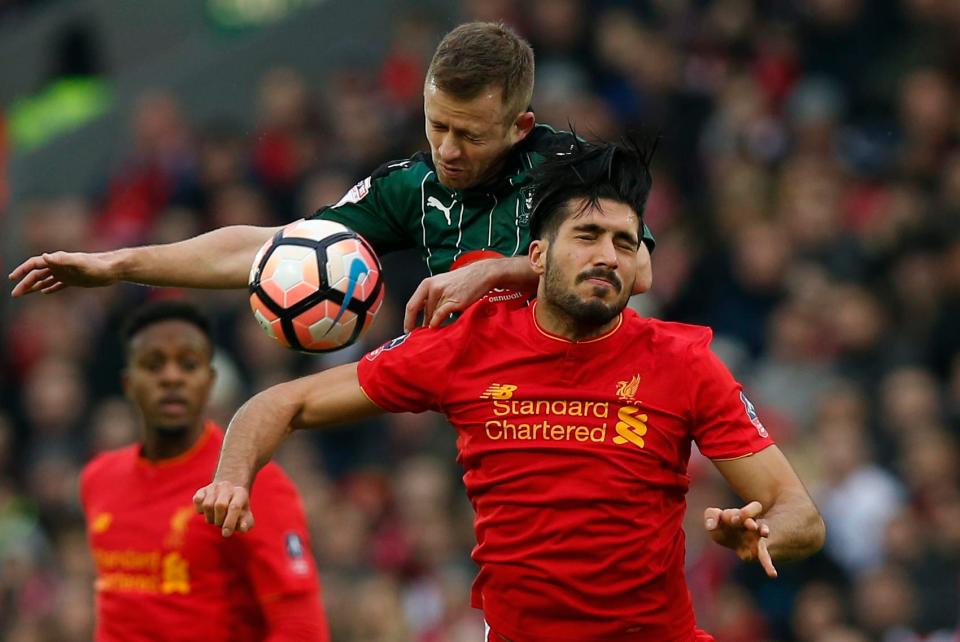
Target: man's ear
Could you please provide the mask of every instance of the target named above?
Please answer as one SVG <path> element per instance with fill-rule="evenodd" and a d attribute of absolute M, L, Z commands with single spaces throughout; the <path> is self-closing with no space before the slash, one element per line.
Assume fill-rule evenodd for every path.
<path fill-rule="evenodd" d="M 539 239 L 530 242 L 528 257 L 531 267 L 537 275 L 542 275 L 545 271 L 546 256 L 549 242 L 543 239 Z"/>
<path fill-rule="evenodd" d="M 512 144 L 516 144 L 528 136 L 536 123 L 535 117 L 533 111 L 526 111 L 517 116 L 514 122 L 511 133 Z"/>

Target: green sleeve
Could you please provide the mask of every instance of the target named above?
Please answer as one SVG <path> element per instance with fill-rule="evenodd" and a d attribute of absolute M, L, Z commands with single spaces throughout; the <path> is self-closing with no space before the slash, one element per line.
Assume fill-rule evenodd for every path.
<path fill-rule="evenodd" d="M 655 248 L 656 241 L 651 231 L 647 226 L 645 222 L 643 226 L 642 241 L 647 245 L 648 251 L 652 254 Z"/>
<path fill-rule="evenodd" d="M 311 217 L 339 222 L 365 238 L 379 255 L 416 246 L 410 230 L 413 210 L 419 216 L 419 182 L 408 174 L 414 173 L 407 161 L 398 161 L 385 165 L 349 190 L 338 203 L 321 208 Z"/>

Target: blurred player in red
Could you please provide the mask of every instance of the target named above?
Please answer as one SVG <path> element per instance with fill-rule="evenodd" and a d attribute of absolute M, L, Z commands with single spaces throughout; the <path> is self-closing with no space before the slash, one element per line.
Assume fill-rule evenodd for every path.
<path fill-rule="evenodd" d="M 710 329 L 642 318 L 626 306 L 637 273 L 644 206 L 650 186 L 649 155 L 634 145 L 579 145 L 568 155 L 545 162 L 539 169 L 529 262 L 540 278 L 536 302 L 526 307 L 491 295 L 468 309 L 458 321 L 437 330 L 420 329 L 385 344 L 358 362 L 277 386 L 255 396 L 233 417 L 214 482 L 196 492 L 195 504 L 225 535 L 254 526 L 248 491 L 259 462 L 265 462 L 290 429 L 323 426 L 376 413 L 433 410 L 445 413 L 458 432 L 458 450 L 467 492 L 476 512 L 474 560 L 480 565 L 471 600 L 483 612 L 492 642 L 688 642 L 713 639 L 697 629 L 684 575 L 684 516 L 691 445 L 694 441 L 746 503 L 741 508 L 708 508 L 702 522 L 714 541 L 735 550 L 743 560 L 757 560 L 771 577 L 776 575 L 774 560 L 799 558 L 819 550 L 824 538 L 823 520 L 787 460 L 772 441 L 737 382 L 710 349 Z"/>
<path fill-rule="evenodd" d="M 144 437 L 140 443 L 96 456 L 83 470 L 80 491 L 96 572 L 96 639 L 101 642 L 172 641 L 181 642 L 325 641 L 329 640 L 316 568 L 310 552 L 304 514 L 296 488 L 276 464 L 267 464 L 258 479 L 255 509 L 266 518 L 261 530 L 226 540 L 206 526 L 190 502 L 197 487 L 208 482 L 222 444 L 223 431 L 203 415 L 215 374 L 211 364 L 213 349 L 207 320 L 187 303 L 168 301 L 145 306 L 132 315 L 124 332 L 127 365 L 122 378 L 126 393 L 142 413 Z"/>

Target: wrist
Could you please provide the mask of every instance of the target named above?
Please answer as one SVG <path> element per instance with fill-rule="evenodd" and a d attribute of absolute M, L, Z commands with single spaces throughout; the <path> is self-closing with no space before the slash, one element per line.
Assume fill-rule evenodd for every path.
<path fill-rule="evenodd" d="M 136 248 L 124 248 L 106 252 L 102 253 L 102 256 L 107 265 L 107 271 L 113 281 L 136 281 L 135 257 L 133 253 Z"/>
<path fill-rule="evenodd" d="M 487 264 L 485 272 L 487 281 L 483 284 L 489 289 L 498 288 L 521 291 L 536 290 L 537 276 L 530 268 L 526 256 L 520 257 L 511 257 L 482 261 Z"/>

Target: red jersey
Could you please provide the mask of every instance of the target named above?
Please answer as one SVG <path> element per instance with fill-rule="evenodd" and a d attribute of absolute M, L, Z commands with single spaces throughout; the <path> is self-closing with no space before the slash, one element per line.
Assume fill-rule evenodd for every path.
<path fill-rule="evenodd" d="M 457 322 L 438 330 L 418 330 L 370 352 L 358 365 L 360 385 L 374 403 L 391 412 L 432 410 L 445 413 L 458 432 L 458 460 L 464 468 L 464 484 L 476 513 L 474 559 L 480 567 L 471 599 L 493 629 L 516 642 L 617 640 L 670 642 L 695 640 L 694 616 L 684 577 L 684 537 L 682 523 L 689 480 L 686 471 L 693 440 L 708 458 L 723 459 L 752 455 L 772 443 L 737 382 L 710 349 L 709 328 L 644 319 L 627 308 L 612 331 L 590 341 L 572 342 L 544 331 L 535 322 L 534 307 L 483 301 L 470 308 Z"/>
<path fill-rule="evenodd" d="M 88 537 L 96 567 L 96 639 L 101 642 L 125 642 L 169 640 L 180 642 L 246 641 L 263 640 L 268 633 L 262 605 L 278 598 L 309 593 L 319 597 L 319 584 L 308 542 L 304 512 L 294 485 L 276 464 L 268 464 L 258 474 L 251 502 L 256 525 L 250 532 L 225 538 L 195 510 L 192 500 L 195 490 L 209 483 L 217 464 L 224 433 L 209 421 L 199 441 L 187 452 L 175 458 L 153 463 L 141 457 L 138 444 L 99 455 L 84 467 L 81 477 L 80 495 L 87 520 Z"/>

